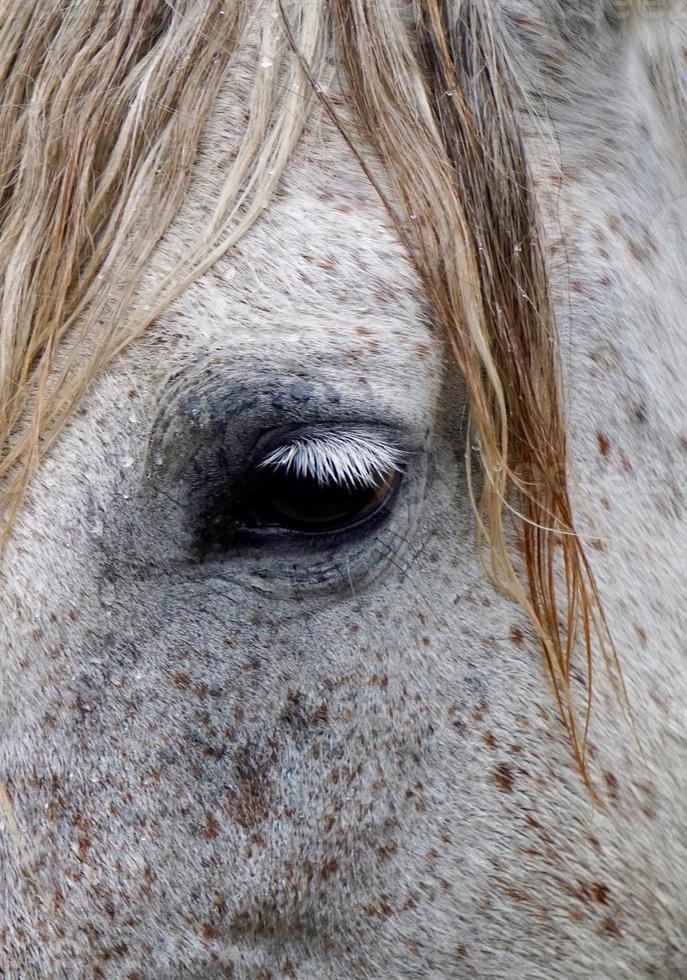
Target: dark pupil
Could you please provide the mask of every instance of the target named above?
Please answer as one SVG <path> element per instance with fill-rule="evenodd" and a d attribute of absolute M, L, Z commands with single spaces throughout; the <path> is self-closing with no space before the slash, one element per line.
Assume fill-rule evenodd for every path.
<path fill-rule="evenodd" d="M 312 533 L 331 531 L 348 527 L 365 519 L 377 510 L 385 500 L 389 490 L 390 480 L 377 487 L 345 487 L 334 483 L 323 485 L 311 477 L 268 471 L 264 473 L 256 489 L 254 511 L 256 523 L 260 525 L 275 526 Z"/>

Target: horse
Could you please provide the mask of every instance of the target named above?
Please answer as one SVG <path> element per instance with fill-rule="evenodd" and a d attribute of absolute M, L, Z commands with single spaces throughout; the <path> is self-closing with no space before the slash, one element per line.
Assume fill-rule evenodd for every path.
<path fill-rule="evenodd" d="M 674 0 L 110 0 L 3 0 L 0 22 L 0 264 L 0 426 L 3 523 L 0 604 L 0 866 L 3 878 L 0 959 L 2 977 L 137 980 L 200 978 L 587 980 L 687 977 L 685 571 L 687 449 L 685 229 L 687 92 L 684 4 Z"/>

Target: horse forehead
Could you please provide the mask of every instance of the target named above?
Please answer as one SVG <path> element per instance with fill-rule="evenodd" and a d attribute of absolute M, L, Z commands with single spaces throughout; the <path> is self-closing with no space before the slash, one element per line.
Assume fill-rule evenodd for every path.
<path fill-rule="evenodd" d="M 246 351 L 276 344 L 288 352 L 294 343 L 329 351 L 345 364 L 352 347 L 363 350 L 364 357 L 393 361 L 410 356 L 424 362 L 431 350 L 438 357 L 440 346 L 432 329 L 432 318 L 424 289 L 379 194 L 332 123 L 317 107 L 300 143 L 283 172 L 275 193 L 262 199 L 261 215 L 248 232 L 186 290 L 160 317 L 151 337 L 155 343 L 160 336 L 193 345 L 231 344 Z M 178 258 L 204 227 L 210 212 L 208 201 L 217 199 L 241 133 L 242 119 L 228 84 L 213 110 L 204 149 L 197 163 L 191 189 L 170 232 L 151 264 L 149 279 L 153 283 L 172 257 Z M 388 177 L 374 163 L 375 179 L 388 193 Z"/>

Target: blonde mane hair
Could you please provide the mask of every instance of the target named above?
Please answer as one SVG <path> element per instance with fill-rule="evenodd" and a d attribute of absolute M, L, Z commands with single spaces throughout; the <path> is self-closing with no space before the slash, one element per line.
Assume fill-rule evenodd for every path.
<path fill-rule="evenodd" d="M 558 346 L 529 172 L 516 114 L 517 88 L 490 0 L 433 0 L 400 5 L 396 0 L 323 0 L 313 3 L 231 0 L 5 0 L 0 31 L 0 173 L 0 263 L 3 273 L 0 303 L 0 476 L 7 529 L 17 513 L 28 481 L 97 373 L 149 327 L 166 306 L 240 239 L 270 200 L 316 99 L 323 103 L 374 183 L 366 157 L 369 145 L 390 175 L 394 196 L 380 192 L 419 275 L 467 387 L 470 415 L 467 469 L 482 471 L 474 502 L 480 546 L 493 581 L 523 609 L 536 632 L 577 765 L 589 783 L 584 746 L 591 702 L 593 646 L 598 645 L 615 675 L 615 654 L 590 566 L 572 520 Z M 210 108 L 248 30 L 261 29 L 246 128 L 208 224 L 177 266 L 149 291 L 141 289 L 149 261 L 184 200 Z M 333 44 L 344 71 L 355 116 L 354 125 L 344 124 L 324 92 Z M 571 690 L 572 655 L 578 640 L 585 666 L 586 704 L 581 711 Z M 513 525 L 519 535 L 523 560 L 513 555 Z M 353 128 L 367 136 L 358 145 Z"/>

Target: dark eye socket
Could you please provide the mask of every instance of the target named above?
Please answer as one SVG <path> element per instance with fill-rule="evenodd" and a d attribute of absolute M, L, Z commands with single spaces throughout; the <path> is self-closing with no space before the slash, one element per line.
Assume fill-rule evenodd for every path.
<path fill-rule="evenodd" d="M 373 485 L 359 486 L 330 482 L 322 483 L 311 476 L 267 468 L 262 471 L 253 489 L 250 513 L 246 515 L 248 525 L 279 528 L 309 534 L 322 534 L 351 529 L 365 523 L 378 515 L 389 503 L 400 481 L 401 473 L 392 469 Z"/>

